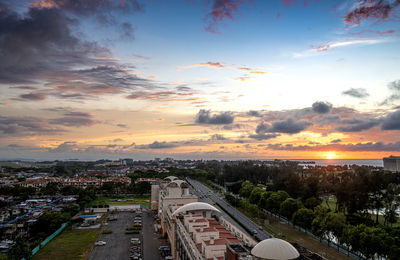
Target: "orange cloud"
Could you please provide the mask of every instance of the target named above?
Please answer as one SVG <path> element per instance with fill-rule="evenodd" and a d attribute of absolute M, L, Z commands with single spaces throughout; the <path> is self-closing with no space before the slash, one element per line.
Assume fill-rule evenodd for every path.
<path fill-rule="evenodd" d="M 185 65 L 179 66 L 179 68 L 184 69 L 199 67 L 205 66 L 213 68 L 223 68 L 226 66 L 223 63 L 219 62 L 204 62 L 206 63 L 201 63 L 189 65 Z"/>
<path fill-rule="evenodd" d="M 267 72 L 259 71 L 252 71 L 249 73 L 256 74 L 267 74 Z"/>

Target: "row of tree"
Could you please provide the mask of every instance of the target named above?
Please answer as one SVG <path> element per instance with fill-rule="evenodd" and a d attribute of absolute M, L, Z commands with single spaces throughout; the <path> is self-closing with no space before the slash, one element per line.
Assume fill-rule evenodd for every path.
<path fill-rule="evenodd" d="M 381 256 L 390 259 L 400 259 L 400 230 L 379 225 L 374 225 L 374 222 L 364 216 L 355 214 L 345 214 L 342 212 L 335 212 L 322 204 L 322 200 L 315 197 L 311 197 L 303 200 L 292 198 L 287 192 L 282 190 L 274 191 L 268 191 L 256 186 L 248 181 L 241 182 L 241 187 L 236 196 L 229 194 L 225 195 L 228 202 L 235 206 L 242 207 L 252 213 L 256 213 L 262 208 L 282 216 L 290 220 L 295 224 L 313 232 L 314 234 L 343 245 L 350 248 L 354 251 L 362 253 L 365 257 L 370 258 L 377 256 Z"/>

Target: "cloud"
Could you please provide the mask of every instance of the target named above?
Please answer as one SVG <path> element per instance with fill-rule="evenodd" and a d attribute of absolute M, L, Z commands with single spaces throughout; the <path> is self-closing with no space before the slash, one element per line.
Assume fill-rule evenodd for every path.
<path fill-rule="evenodd" d="M 385 118 L 384 118 L 382 126 L 382 130 L 400 130 L 400 110 L 398 110 L 390 114 Z"/>
<path fill-rule="evenodd" d="M 144 145 L 137 145 L 136 144 L 135 149 L 159 149 L 174 148 L 179 146 L 179 144 L 175 142 L 167 142 L 163 141 L 163 142 L 154 141 L 153 143 Z"/>
<path fill-rule="evenodd" d="M 295 134 L 300 132 L 308 128 L 313 123 L 306 121 L 295 121 L 291 118 L 287 118 L 289 119 L 281 121 L 276 121 L 274 122 L 270 125 L 264 122 L 261 122 L 261 123 L 257 125 L 255 132 L 258 134 L 273 133 L 278 133 Z"/>
<path fill-rule="evenodd" d="M 336 140 L 332 140 L 331 143 L 339 143 L 343 141 L 340 139 L 334 139 Z"/>
<path fill-rule="evenodd" d="M 251 74 L 263 74 L 261 75 L 267 74 L 267 72 L 261 71 L 250 71 Z"/>
<path fill-rule="evenodd" d="M 261 117 L 263 116 L 259 111 L 253 110 L 251 110 L 247 112 L 247 115 L 255 117 Z"/>
<path fill-rule="evenodd" d="M 243 81 L 248 81 L 254 78 L 255 77 L 250 76 L 246 74 L 247 75 L 239 76 L 241 77 L 231 78 L 236 81 L 240 81 L 245 82 Z"/>
<path fill-rule="evenodd" d="M 364 20 L 376 20 L 380 22 L 385 20 L 391 17 L 394 13 L 394 9 L 400 5 L 400 1 L 394 0 L 396 1 L 384 0 L 365 0 L 357 2 L 359 5 L 345 15 L 345 22 L 352 25 L 356 24 L 360 24 Z"/>
<path fill-rule="evenodd" d="M 0 135 L 3 134 L 8 136 L 11 135 L 23 136 L 36 135 L 47 135 L 60 134 L 67 131 L 58 127 L 54 127 L 47 122 L 47 120 L 35 117 L 12 117 L 0 116 Z"/>
<path fill-rule="evenodd" d="M 165 91 L 152 91 L 154 92 L 141 90 L 133 92 L 129 95 L 125 97 L 128 99 L 135 100 L 148 100 L 169 101 L 195 101 L 199 100 L 199 97 L 194 96 L 196 92 L 191 90 L 192 89 L 188 88 L 186 89 L 180 89 L 180 91 L 175 91 L 171 90 Z"/>
<path fill-rule="evenodd" d="M 63 117 L 59 118 L 51 119 L 49 121 L 50 124 L 61 125 L 69 127 L 76 127 L 91 126 L 100 123 L 100 122 L 87 117 L 77 116 L 71 116 L 67 117 Z"/>
<path fill-rule="evenodd" d="M 292 144 L 268 144 L 267 149 L 276 150 L 299 151 L 333 151 L 331 150 L 338 151 L 355 151 L 353 152 L 362 151 L 400 151 L 400 142 L 391 143 L 375 142 L 365 142 L 367 143 L 345 144 L 339 144 L 317 145 L 300 145 L 296 146 Z"/>
<path fill-rule="evenodd" d="M 134 32 L 132 24 L 128 22 L 124 22 L 124 24 L 123 22 L 121 26 L 122 32 L 122 36 L 120 36 L 124 39 L 133 39 L 134 37 L 133 32 Z"/>
<path fill-rule="evenodd" d="M 348 39 L 350 40 L 345 40 L 333 42 L 331 43 L 323 44 L 316 46 L 311 45 L 310 49 L 300 52 L 294 53 L 293 56 L 295 58 L 303 58 L 312 56 L 319 55 L 330 50 L 343 47 L 357 45 L 361 46 L 366 45 L 373 45 L 386 42 L 389 40 L 387 39 Z"/>
<path fill-rule="evenodd" d="M 261 133 L 257 134 L 252 134 L 247 137 L 258 140 L 266 140 L 275 138 L 281 135 L 279 134 L 270 134 Z"/>
<path fill-rule="evenodd" d="M 391 103 L 394 101 L 400 100 L 400 80 L 396 80 L 388 83 L 388 87 L 389 91 L 391 91 L 392 94 L 384 100 L 381 104 L 382 105 L 386 105 Z"/>
<path fill-rule="evenodd" d="M 189 65 L 185 65 L 179 66 L 179 68 L 184 69 L 186 69 L 198 67 L 204 67 L 219 68 L 223 68 L 226 66 L 223 63 L 219 62 L 210 62 L 211 61 L 207 62 L 200 63 Z"/>
<path fill-rule="evenodd" d="M 337 130 L 343 132 L 359 132 L 363 131 L 368 130 L 380 124 L 382 120 L 376 119 L 364 119 L 366 120 L 358 119 L 351 119 L 347 120 L 343 120 L 339 123 L 346 124 L 345 126 L 341 126 L 334 128 Z"/>
<path fill-rule="evenodd" d="M 225 125 L 221 128 L 225 130 L 229 130 L 240 129 L 245 128 L 245 125 L 243 124 L 228 124 L 230 125 Z"/>
<path fill-rule="evenodd" d="M 218 29 L 217 28 L 220 22 L 227 18 L 233 20 L 234 20 L 234 16 L 233 14 L 238 11 L 239 7 L 247 1 L 243 0 L 212 0 L 212 6 L 211 10 L 206 17 L 208 21 L 208 25 L 205 27 L 205 31 L 213 33 L 218 33 Z"/>
<path fill-rule="evenodd" d="M 212 141 L 222 141 L 227 140 L 227 138 L 220 134 L 215 134 L 211 136 L 210 139 Z"/>
<path fill-rule="evenodd" d="M 27 94 L 22 94 L 21 93 L 20 98 L 25 99 L 31 101 L 40 101 L 46 99 L 46 94 L 44 93 L 35 93 L 32 92 Z"/>
<path fill-rule="evenodd" d="M 327 115 L 318 120 L 317 124 L 322 125 L 329 125 L 333 123 L 335 123 L 339 121 L 340 121 L 340 116 L 338 115 Z"/>
<path fill-rule="evenodd" d="M 232 124 L 234 120 L 234 117 L 231 112 L 223 112 L 211 115 L 211 111 L 207 110 L 201 109 L 196 116 L 195 122 L 199 124 Z"/>
<path fill-rule="evenodd" d="M 327 102 L 323 102 L 319 101 L 312 104 L 312 110 L 317 113 L 320 114 L 325 114 L 330 112 L 332 108 L 332 104 L 331 104 Z"/>
<path fill-rule="evenodd" d="M 365 98 L 369 96 L 369 94 L 366 89 L 362 88 L 349 88 L 351 89 L 342 92 L 343 95 L 348 95 L 352 97 L 359 98 Z"/>
<path fill-rule="evenodd" d="M 34 85 L 46 87 L 46 96 L 53 96 L 64 99 L 77 99 L 96 98 L 101 95 L 118 94 L 129 89 L 154 87 L 149 80 L 141 79 L 132 73 L 133 67 L 119 64 L 112 58 L 110 49 L 101 46 L 96 42 L 86 41 L 84 35 L 73 32 L 79 28 L 79 21 L 90 16 L 97 17 L 104 15 L 111 21 L 116 12 L 123 13 L 141 10 L 141 6 L 134 0 L 119 1 L 107 0 L 102 1 L 68 0 L 58 1 L 48 0 L 32 1 L 23 12 L 14 11 L 15 5 L 0 4 L 0 33 L 1 37 L 0 44 L 0 84 L 25 84 L 14 88 L 27 89 L 39 89 Z M 23 100 L 42 100 L 45 95 L 40 91 L 20 95 L 19 98 Z M 122 24 L 121 28 L 125 28 L 123 33 L 129 34 L 129 24 Z M 107 25 L 119 25 L 112 22 Z"/>

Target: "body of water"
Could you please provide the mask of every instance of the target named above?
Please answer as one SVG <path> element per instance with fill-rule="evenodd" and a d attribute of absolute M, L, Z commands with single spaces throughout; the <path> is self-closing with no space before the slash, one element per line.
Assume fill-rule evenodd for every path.
<path fill-rule="evenodd" d="M 295 160 L 293 161 L 308 162 L 315 162 L 315 165 L 321 166 L 336 165 L 341 165 L 339 166 L 346 165 L 357 165 L 361 166 L 363 165 L 368 166 L 383 167 L 383 160 L 381 159 L 312 159 L 308 160 Z"/>

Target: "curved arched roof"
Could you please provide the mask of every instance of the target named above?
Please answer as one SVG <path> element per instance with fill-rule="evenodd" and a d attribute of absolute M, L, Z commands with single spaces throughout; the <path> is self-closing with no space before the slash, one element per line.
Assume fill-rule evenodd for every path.
<path fill-rule="evenodd" d="M 167 176 L 169 177 L 165 177 L 164 180 L 175 181 L 173 180 L 179 179 L 177 177 L 173 176 Z"/>
<path fill-rule="evenodd" d="M 173 212 L 173 216 L 180 213 L 188 211 L 207 210 L 211 210 L 216 211 L 220 213 L 220 211 L 216 208 L 213 206 L 207 203 L 201 202 L 191 202 L 193 203 L 189 203 L 179 208 Z"/>
<path fill-rule="evenodd" d="M 251 251 L 252 255 L 262 259 L 275 260 L 286 260 L 295 259 L 299 257 L 300 255 L 296 248 L 294 248 L 291 244 L 284 240 L 276 238 L 270 238 L 262 241 L 257 244 Z"/>
<path fill-rule="evenodd" d="M 177 179 L 171 182 L 178 184 L 178 186 L 182 188 L 187 187 L 188 187 L 188 186 L 187 182 L 179 179 Z"/>

